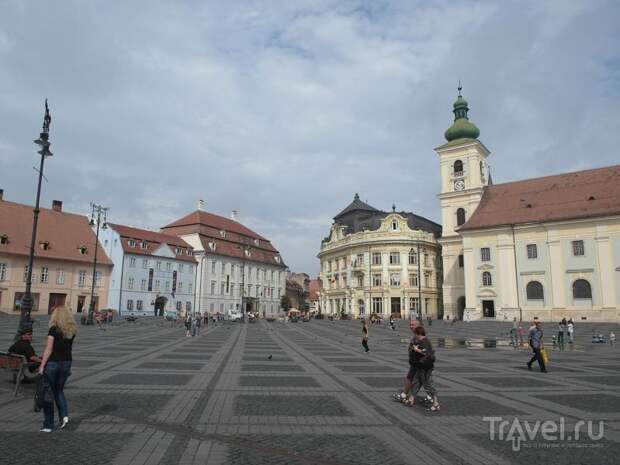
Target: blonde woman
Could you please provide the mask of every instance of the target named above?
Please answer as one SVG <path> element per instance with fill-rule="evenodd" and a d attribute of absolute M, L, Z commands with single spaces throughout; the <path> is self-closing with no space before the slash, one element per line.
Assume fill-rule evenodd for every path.
<path fill-rule="evenodd" d="M 45 376 L 45 380 L 49 385 L 53 394 L 55 403 L 58 409 L 61 429 L 65 428 L 69 422 L 67 403 L 63 391 L 66 381 L 71 374 L 72 354 L 72 346 L 77 330 L 70 308 L 63 306 L 55 309 L 50 318 L 48 336 L 41 363 L 38 373 Z M 50 433 L 54 428 L 54 404 L 50 402 L 44 402 L 44 423 L 41 432 Z"/>

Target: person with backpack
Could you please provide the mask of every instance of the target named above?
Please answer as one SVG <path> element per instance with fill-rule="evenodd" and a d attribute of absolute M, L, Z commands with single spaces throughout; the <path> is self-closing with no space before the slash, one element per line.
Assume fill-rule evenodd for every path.
<path fill-rule="evenodd" d="M 432 403 L 429 410 L 433 412 L 440 410 L 440 406 L 437 396 L 437 391 L 433 383 L 432 374 L 434 368 L 435 358 L 435 354 L 431 342 L 426 336 L 425 327 L 419 326 L 415 330 L 415 337 L 410 354 L 410 364 L 412 365 L 414 373 L 411 392 L 409 399 L 409 404 L 415 404 L 415 397 L 422 386 L 426 392 L 432 399 Z"/>

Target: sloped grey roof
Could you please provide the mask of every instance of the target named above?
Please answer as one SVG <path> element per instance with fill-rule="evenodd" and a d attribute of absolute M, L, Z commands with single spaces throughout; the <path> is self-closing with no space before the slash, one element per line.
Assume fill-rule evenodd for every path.
<path fill-rule="evenodd" d="M 359 196 L 356 192 L 353 202 L 352 202 L 343 210 L 339 214 L 334 217 L 334 221 L 341 217 L 355 211 L 379 212 L 379 210 L 371 206 L 360 200 Z"/>

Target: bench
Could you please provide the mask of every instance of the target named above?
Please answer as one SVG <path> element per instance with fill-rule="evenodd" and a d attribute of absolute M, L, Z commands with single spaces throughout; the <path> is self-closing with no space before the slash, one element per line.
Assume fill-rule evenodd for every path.
<path fill-rule="evenodd" d="M 12 371 L 13 377 L 13 381 L 15 385 L 14 395 L 17 395 L 20 383 L 21 383 L 22 379 L 26 377 L 26 373 L 28 369 L 28 364 L 25 356 L 6 352 L 0 352 L 0 368 Z"/>

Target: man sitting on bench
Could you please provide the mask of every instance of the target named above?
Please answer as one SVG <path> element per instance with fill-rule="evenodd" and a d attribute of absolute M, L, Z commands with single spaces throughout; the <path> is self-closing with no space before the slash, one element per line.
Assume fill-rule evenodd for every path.
<path fill-rule="evenodd" d="M 41 358 L 37 356 L 31 344 L 32 338 L 32 329 L 28 329 L 24 330 L 19 330 L 20 338 L 7 351 L 11 353 L 25 356 L 27 361 L 28 368 L 31 373 L 35 373 L 37 370 L 41 362 Z"/>

